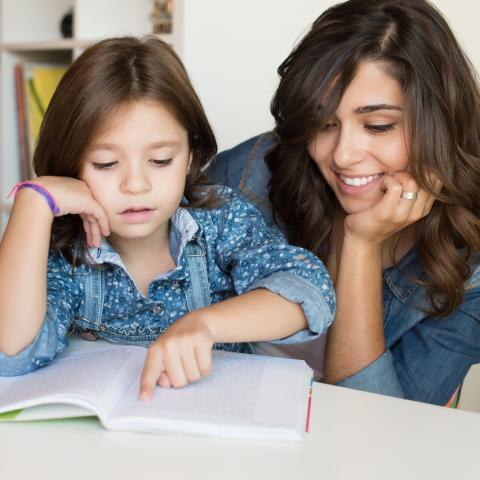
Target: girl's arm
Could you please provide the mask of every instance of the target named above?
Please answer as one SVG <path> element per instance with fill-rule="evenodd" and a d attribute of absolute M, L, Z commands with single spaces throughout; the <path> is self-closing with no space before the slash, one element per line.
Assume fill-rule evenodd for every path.
<path fill-rule="evenodd" d="M 335 305 L 333 287 L 325 267 L 314 255 L 302 249 L 288 245 L 279 231 L 266 228 L 259 212 L 250 204 L 236 197 L 227 189 L 224 193 L 230 196 L 229 201 L 222 209 L 217 220 L 212 219 L 218 235 L 215 246 L 210 249 L 210 256 L 215 257 L 219 270 L 228 273 L 230 280 L 225 286 L 234 290 L 239 296 L 188 314 L 176 323 L 150 347 L 142 379 L 142 387 L 148 399 L 155 384 L 158 380 L 162 386 L 181 386 L 207 373 L 210 365 L 211 348 L 214 342 L 243 342 L 273 340 L 288 343 L 297 343 L 313 339 L 325 332 L 332 320 Z"/>
<path fill-rule="evenodd" d="M 44 198 L 37 192 L 29 188 L 23 188 L 17 192 L 10 219 L 0 246 L 0 324 L 0 352 L 9 355 L 15 355 L 29 345 L 40 330 L 47 308 L 47 266 L 51 228 L 53 219 L 53 214 Z M 108 235 L 108 221 L 103 210 L 92 197 L 88 188 L 83 182 L 74 179 L 57 177 L 39 177 L 33 182 L 46 188 L 51 194 L 60 208 L 58 215 L 77 213 L 98 219 L 96 229 Z M 93 241 L 99 242 L 99 233 Z"/>
<path fill-rule="evenodd" d="M 149 349 L 142 373 L 140 394 L 142 399 L 150 399 L 154 385 L 158 383 L 162 387 L 180 387 L 209 374 L 211 367 L 211 350 L 214 343 L 252 342 L 286 337 L 306 327 L 307 323 L 301 307 L 267 290 L 259 289 L 244 294 L 189 313 L 170 327 Z"/>
<path fill-rule="evenodd" d="M 9 355 L 14 355 L 31 342 L 40 328 L 46 309 L 46 274 L 51 227 L 53 219 L 53 215 L 46 201 L 36 192 L 30 189 L 24 189 L 19 191 L 15 200 L 11 216 L 0 246 L 0 309 L 0 351 Z"/>
<path fill-rule="evenodd" d="M 205 322 L 212 333 L 215 343 L 228 343 L 266 341 L 287 337 L 307 327 L 307 322 L 303 311 L 300 305 L 289 301 L 280 296 L 265 289 L 257 289 L 236 297 L 231 298 L 203 309 L 192 312 L 200 322 Z"/>

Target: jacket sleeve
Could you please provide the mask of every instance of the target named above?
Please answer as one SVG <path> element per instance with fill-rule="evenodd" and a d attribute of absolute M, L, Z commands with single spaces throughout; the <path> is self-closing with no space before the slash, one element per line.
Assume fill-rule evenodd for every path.
<path fill-rule="evenodd" d="M 371 392 L 441 405 L 445 405 L 461 384 L 471 365 L 480 362 L 480 285 L 466 293 L 462 305 L 446 318 L 436 318 L 427 316 L 406 332 L 375 361 L 355 374 L 341 381 L 338 385 Z"/>
<path fill-rule="evenodd" d="M 33 371 L 48 364 L 53 358 L 68 346 L 67 333 L 74 317 L 79 296 L 79 287 L 75 285 L 74 277 L 69 272 L 69 265 L 64 258 L 56 254 L 50 254 L 48 261 L 47 284 L 47 311 L 41 327 L 32 343 L 17 354 L 10 356 L 0 353 L 0 376 L 13 376 L 25 374 Z"/>
<path fill-rule="evenodd" d="M 334 291 L 332 283 L 325 267 L 319 259 L 306 250 L 289 245 L 279 230 L 266 226 L 259 211 L 252 205 L 230 192 L 230 199 L 222 208 L 216 251 L 218 265 L 231 276 L 236 293 L 241 294 L 259 288 L 265 288 L 301 306 L 308 322 L 308 329 L 281 340 L 280 343 L 296 343 L 310 340 L 325 332 L 333 320 L 335 305 Z"/>

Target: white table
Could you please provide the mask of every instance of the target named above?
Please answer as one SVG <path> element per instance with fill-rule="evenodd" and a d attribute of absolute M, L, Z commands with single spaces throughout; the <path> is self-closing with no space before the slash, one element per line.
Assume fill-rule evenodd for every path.
<path fill-rule="evenodd" d="M 310 431 L 304 443 L 260 442 L 174 435 L 131 434 L 105 431 L 95 419 L 79 419 L 20 424 L 0 424 L 0 480 L 34 479 L 65 480 L 113 479 L 117 480 L 158 479 L 220 479 L 224 480 L 275 479 L 361 480 L 480 479 L 480 415 L 321 384 L 315 384 L 313 398 Z"/>

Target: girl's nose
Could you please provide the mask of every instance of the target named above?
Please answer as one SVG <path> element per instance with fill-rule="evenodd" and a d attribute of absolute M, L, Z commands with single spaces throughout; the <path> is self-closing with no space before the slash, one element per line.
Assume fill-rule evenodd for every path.
<path fill-rule="evenodd" d="M 149 190 L 151 186 L 151 184 L 147 174 L 140 166 L 135 166 L 128 169 L 123 177 L 121 187 L 122 191 L 126 193 L 130 193 L 135 194 L 142 193 Z"/>

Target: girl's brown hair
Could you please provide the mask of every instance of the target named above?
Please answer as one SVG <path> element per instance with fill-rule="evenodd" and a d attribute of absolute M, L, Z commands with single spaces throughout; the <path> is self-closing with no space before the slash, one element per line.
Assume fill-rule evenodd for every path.
<path fill-rule="evenodd" d="M 413 175 L 421 187 L 433 193 L 427 172 L 433 172 L 444 184 L 429 215 L 418 223 L 418 248 L 427 277 L 416 281 L 426 285 L 432 305 L 432 314 L 446 316 L 461 304 L 464 294 L 464 283 L 471 274 L 472 259 L 477 261 L 480 247 L 480 95 L 474 69 L 458 44 L 445 19 L 431 4 L 423 0 L 351 0 L 327 9 L 314 23 L 311 29 L 279 68 L 280 84 L 272 101 L 271 110 L 275 118 L 279 143 L 266 158 L 272 175 L 270 195 L 275 217 L 286 225 L 290 241 L 312 250 L 326 263 L 336 213 L 341 207 L 307 151 L 307 146 L 335 109 L 362 61 L 380 62 L 399 83 L 405 98 L 410 150 L 410 166 Z"/>
<path fill-rule="evenodd" d="M 199 99 L 192 86 L 183 64 L 168 44 L 154 37 L 139 39 L 131 37 L 121 37 L 104 40 L 88 48 L 70 67 L 61 80 L 50 102 L 42 123 L 33 161 L 35 173 L 39 176 L 49 175 L 79 178 L 82 158 L 107 116 L 123 104 L 145 99 L 158 101 L 172 113 L 187 132 L 192 161 L 186 180 L 185 193 L 191 207 L 211 207 L 217 203 L 212 190 L 206 188 L 207 181 L 203 168 L 217 151 L 216 141 Z M 85 237 L 81 220 L 78 215 L 67 215 L 55 219 L 52 229 L 51 247 L 62 251 L 72 261 L 70 250 L 73 243 L 81 245 L 77 253 L 82 261 L 86 260 Z"/>

